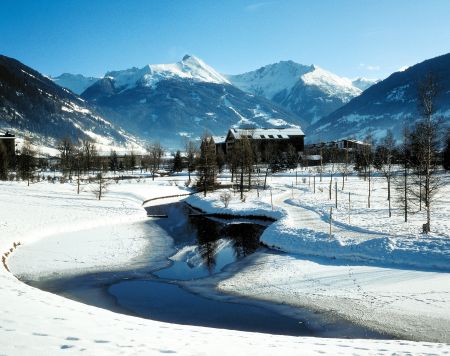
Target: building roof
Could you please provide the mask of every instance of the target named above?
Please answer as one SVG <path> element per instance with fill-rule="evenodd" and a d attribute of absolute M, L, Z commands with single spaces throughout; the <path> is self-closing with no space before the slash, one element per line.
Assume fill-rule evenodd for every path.
<path fill-rule="evenodd" d="M 303 131 L 298 127 L 290 127 L 288 128 L 263 128 L 247 129 L 243 129 L 233 128 L 229 130 L 229 134 L 233 135 L 234 139 L 239 139 L 243 136 L 254 139 L 287 139 L 291 136 L 304 136 Z"/>
<path fill-rule="evenodd" d="M 367 142 L 351 139 L 347 139 L 346 141 L 354 143 L 360 145 L 366 145 L 370 146 L 371 144 Z M 340 140 L 343 141 L 345 140 Z"/>
<path fill-rule="evenodd" d="M 307 160 L 314 161 L 320 161 L 322 157 L 320 156 L 322 155 L 308 155 L 305 157 Z"/>
<path fill-rule="evenodd" d="M 15 135 L 12 134 L 8 131 L 4 132 L 6 133 L 0 133 L 0 138 L 15 138 Z"/>
<path fill-rule="evenodd" d="M 214 143 L 217 144 L 225 143 L 226 139 L 226 136 L 212 136 Z"/>

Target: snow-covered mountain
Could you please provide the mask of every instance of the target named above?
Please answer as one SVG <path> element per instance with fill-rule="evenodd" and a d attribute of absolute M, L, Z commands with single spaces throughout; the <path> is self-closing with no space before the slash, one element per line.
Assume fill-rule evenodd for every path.
<path fill-rule="evenodd" d="M 102 145 L 123 145 L 134 141 L 132 137 L 122 130 L 112 124 L 99 114 L 82 99 L 68 90 L 57 85 L 52 81 L 31 68 L 14 59 L 0 55 L 0 127 L 2 131 L 11 130 L 18 135 L 29 134 L 39 143 L 46 146 L 55 147 L 58 139 L 69 137 L 74 140 L 91 139 Z"/>
<path fill-rule="evenodd" d="M 358 88 L 363 91 L 367 89 L 373 85 L 379 82 L 381 80 L 375 79 L 370 79 L 362 77 L 360 77 L 353 80 L 352 81 L 353 86 L 357 87 Z"/>
<path fill-rule="evenodd" d="M 53 81 L 60 86 L 70 90 L 75 94 L 79 95 L 90 86 L 101 78 L 90 77 L 86 77 L 80 74 L 63 73 L 57 77 L 48 77 Z"/>
<path fill-rule="evenodd" d="M 224 135 L 230 126 L 281 127 L 305 124 L 299 117 L 269 100 L 241 90 L 230 84 L 229 80 L 198 58 L 186 54 L 181 61 L 173 64 L 148 65 L 142 68 L 133 68 L 125 70 L 108 72 L 103 79 L 98 81 L 83 93 L 82 97 L 93 105 L 108 118 L 143 139 L 152 140 L 159 140 L 168 147 L 182 146 L 184 137 L 188 136 L 193 138 L 200 137 L 206 130 L 215 135 Z"/>
<path fill-rule="evenodd" d="M 268 65 L 247 73 L 226 76 L 231 83 L 244 91 L 270 99 L 302 118 L 307 125 L 311 124 L 340 107 L 355 97 L 361 94 L 362 90 L 354 85 L 350 79 L 338 76 L 315 65 L 308 66 L 289 61 L 283 61 Z"/>
<path fill-rule="evenodd" d="M 368 88 L 359 96 L 353 99 L 349 103 L 327 116 L 308 128 L 308 140 L 312 141 L 320 139 L 324 140 L 351 137 L 364 138 L 369 132 L 377 138 L 383 136 L 387 129 L 391 129 L 396 136 L 400 138 L 404 124 L 410 125 L 420 117 L 418 106 L 418 84 L 429 73 L 433 74 L 438 82 L 439 94 L 436 100 L 437 116 L 444 118 L 444 125 L 450 126 L 450 53 L 430 59 L 410 67 L 403 71 L 395 72 L 387 78 Z"/>
<path fill-rule="evenodd" d="M 200 82 L 204 82 L 220 84 L 229 84 L 227 79 L 205 63 L 200 59 L 191 55 L 185 55 L 181 61 L 171 64 L 151 64 L 147 65 L 142 68 L 138 68 L 134 67 L 130 69 L 118 71 L 110 71 L 105 74 L 105 78 L 113 79 L 115 87 L 119 90 L 129 89 L 137 86 L 141 86 L 155 88 L 159 81 L 175 79 L 189 79 Z"/>

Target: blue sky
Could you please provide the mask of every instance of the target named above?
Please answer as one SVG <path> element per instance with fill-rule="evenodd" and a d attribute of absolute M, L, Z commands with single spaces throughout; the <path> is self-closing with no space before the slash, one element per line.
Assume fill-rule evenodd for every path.
<path fill-rule="evenodd" d="M 55 75 L 65 72 L 101 76 L 107 71 L 154 63 L 168 63 L 178 61 L 187 53 L 196 55 L 222 73 L 235 74 L 255 69 L 263 65 L 289 59 L 305 64 L 316 64 L 339 75 L 350 77 L 382 78 L 404 66 L 411 65 L 431 57 L 450 52 L 450 0 L 312 0 L 308 1 L 296 0 L 253 1 L 247 0 L 31 0 L 0 0 L 0 53 L 17 59 L 46 74 Z"/>

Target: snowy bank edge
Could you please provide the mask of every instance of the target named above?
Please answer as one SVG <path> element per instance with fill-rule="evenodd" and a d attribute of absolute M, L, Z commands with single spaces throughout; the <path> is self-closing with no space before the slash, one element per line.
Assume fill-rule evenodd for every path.
<path fill-rule="evenodd" d="M 450 272 L 450 241 L 442 241 L 437 245 L 434 240 L 399 238 L 386 236 L 376 237 L 372 239 L 359 242 L 352 240 L 343 240 L 334 234 L 330 235 L 303 227 L 293 227 L 287 224 L 289 217 L 287 210 L 279 208 L 272 210 L 270 204 L 258 201 L 256 205 L 251 203 L 245 208 L 235 206 L 231 207 L 223 207 L 220 201 L 211 196 L 203 198 L 199 195 L 193 195 L 184 200 L 190 205 L 208 214 L 213 214 L 246 217 L 260 217 L 276 220 L 262 234 L 260 241 L 269 248 L 288 253 L 307 256 L 321 257 L 369 263 L 379 263 L 405 267 L 412 267 L 424 269 L 436 269 Z"/>

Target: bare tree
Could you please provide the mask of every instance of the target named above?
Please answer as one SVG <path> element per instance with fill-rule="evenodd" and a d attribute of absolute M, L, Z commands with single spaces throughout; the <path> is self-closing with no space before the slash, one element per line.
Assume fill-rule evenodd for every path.
<path fill-rule="evenodd" d="M 333 146 L 323 150 L 325 161 L 328 165 L 330 175 L 329 188 L 329 198 L 331 201 L 332 197 L 332 183 L 334 175 L 336 172 L 337 163 L 338 159 L 339 153 L 338 147 L 334 146 Z"/>
<path fill-rule="evenodd" d="M 344 153 L 343 162 L 340 167 L 340 170 L 342 174 L 342 190 L 344 190 L 345 186 L 345 182 L 348 178 L 348 176 L 350 173 L 350 165 L 352 161 L 350 153 L 350 149 L 347 143 L 347 147 L 344 147 L 345 152 Z"/>
<path fill-rule="evenodd" d="M 106 192 L 109 184 L 106 178 L 104 178 L 102 173 L 98 173 L 95 178 L 95 182 L 94 180 L 95 185 L 93 189 L 92 190 L 96 197 L 100 200 Z"/>
<path fill-rule="evenodd" d="M 59 141 L 58 146 L 58 150 L 60 154 L 60 163 L 61 169 L 63 173 L 68 173 L 70 178 L 71 174 L 72 176 L 72 171 L 74 163 L 74 146 L 70 138 L 66 137 Z"/>
<path fill-rule="evenodd" d="M 160 143 L 158 142 L 157 142 L 153 144 L 148 146 L 147 145 L 148 161 L 149 165 L 152 176 L 152 180 L 154 180 L 156 174 L 160 168 L 164 151 Z"/>
<path fill-rule="evenodd" d="M 117 153 L 115 150 L 111 150 L 110 152 L 109 159 L 109 169 L 114 172 L 114 176 L 116 173 L 116 172 L 119 168 L 119 161 Z"/>
<path fill-rule="evenodd" d="M 223 203 L 225 208 L 227 208 L 231 199 L 232 196 L 231 196 L 230 192 L 226 191 L 227 192 L 223 192 L 220 196 L 220 199 L 222 203 Z"/>
<path fill-rule="evenodd" d="M 244 179 L 245 175 L 248 175 L 247 184 L 249 190 L 251 187 L 251 177 L 253 165 L 253 152 L 251 140 L 251 132 L 242 130 L 240 133 L 240 137 L 237 139 L 232 148 L 237 170 L 239 170 L 240 177 L 239 182 L 240 196 L 242 201 L 244 197 L 243 193 L 245 184 Z"/>
<path fill-rule="evenodd" d="M 420 121 L 416 126 L 415 132 L 413 133 L 415 150 L 420 161 L 420 166 L 423 167 L 423 183 L 419 182 L 421 189 L 423 184 L 424 201 L 427 213 L 427 222 L 423 226 L 423 232 L 427 233 L 431 231 L 431 206 L 435 195 L 441 185 L 441 180 L 435 175 L 437 170 L 437 142 L 439 134 L 439 122 L 433 116 L 436 111 L 436 99 L 439 93 L 438 86 L 438 82 L 436 78 L 433 74 L 429 73 L 425 77 L 419 84 L 418 89 L 418 97 L 419 107 L 422 117 Z"/>
<path fill-rule="evenodd" d="M 372 207 L 371 206 L 371 193 L 372 185 L 371 187 L 372 179 L 372 167 L 374 158 L 373 151 L 373 138 L 370 133 L 366 138 L 363 146 L 361 150 L 361 155 L 364 167 L 365 173 L 365 177 L 368 181 L 368 208 Z"/>
<path fill-rule="evenodd" d="M 128 155 L 125 155 L 124 160 L 124 167 L 127 171 L 131 170 L 132 174 L 133 174 L 135 166 L 137 161 L 135 152 L 133 151 L 135 150 L 131 150 Z"/>
<path fill-rule="evenodd" d="M 194 141 L 190 140 L 188 140 L 185 145 L 186 155 L 186 162 L 188 173 L 188 177 L 189 183 L 191 180 L 191 173 L 196 170 L 195 169 L 195 165 L 196 159 L 198 153 L 198 149 Z"/>
<path fill-rule="evenodd" d="M 409 196 L 410 192 L 409 185 L 409 173 L 411 162 L 411 137 L 410 132 L 406 124 L 403 129 L 403 139 L 401 144 L 399 148 L 399 154 L 400 162 L 402 166 L 402 174 L 396 177 L 396 190 L 399 192 L 398 199 L 399 202 L 403 208 L 404 216 L 404 223 L 408 222 L 409 204 L 410 197 Z"/>
<path fill-rule="evenodd" d="M 382 140 L 375 153 L 374 166 L 382 173 L 385 178 L 387 182 L 387 196 L 389 212 L 389 217 L 393 216 L 392 215 L 391 208 L 391 184 L 393 173 L 393 168 L 395 149 L 396 149 L 395 140 L 392 131 L 388 130 L 385 137 Z"/>
<path fill-rule="evenodd" d="M 91 141 L 86 139 L 82 141 L 82 152 L 84 171 L 89 173 L 89 171 L 94 169 L 94 164 L 96 156 L 97 158 L 98 153 L 95 144 Z"/>

